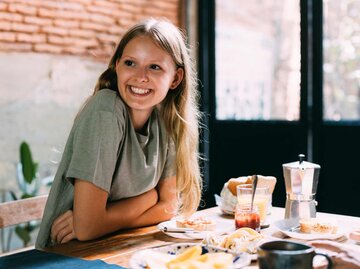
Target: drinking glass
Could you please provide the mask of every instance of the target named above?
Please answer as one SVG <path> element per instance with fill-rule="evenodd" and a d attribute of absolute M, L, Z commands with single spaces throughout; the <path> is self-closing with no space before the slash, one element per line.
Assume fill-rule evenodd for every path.
<path fill-rule="evenodd" d="M 268 208 L 271 196 L 269 192 L 269 188 L 265 186 L 261 187 L 257 187 L 255 193 L 254 200 L 254 204 L 258 207 L 260 218 L 260 222 L 261 224 L 265 224 Z M 237 201 L 238 205 L 250 204 L 251 202 L 252 195 L 253 191 L 252 186 L 251 184 L 243 184 L 237 186 Z"/>

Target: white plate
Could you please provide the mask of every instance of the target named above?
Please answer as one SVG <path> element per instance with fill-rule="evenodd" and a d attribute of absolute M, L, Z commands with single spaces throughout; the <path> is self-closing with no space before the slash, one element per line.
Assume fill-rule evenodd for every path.
<path fill-rule="evenodd" d="M 225 219 L 221 221 L 217 220 L 216 221 L 216 227 L 214 231 L 193 232 L 179 233 L 166 232 L 164 231 L 164 227 L 168 227 L 166 228 L 171 229 L 177 228 L 176 225 L 176 220 L 171 220 L 163 222 L 157 225 L 158 229 L 163 232 L 167 235 L 175 238 L 184 239 L 202 239 L 206 238 L 209 234 L 214 234 L 214 233 L 219 235 L 232 232 L 236 229 L 235 228 L 234 220 L 230 219 Z"/>
<path fill-rule="evenodd" d="M 277 221 L 274 222 L 273 225 L 284 234 L 290 237 L 295 239 L 306 240 L 316 240 L 320 239 L 335 240 L 345 235 L 345 233 L 340 230 L 337 233 L 333 234 L 309 233 L 311 234 L 303 233 L 302 233 L 298 231 L 289 231 L 289 229 L 298 225 L 299 225 L 299 219 L 297 218 L 294 218 L 290 219 L 285 219 Z"/>
<path fill-rule="evenodd" d="M 198 244 L 194 243 L 180 243 L 178 244 L 174 244 L 166 246 L 149 249 L 141 250 L 133 254 L 129 262 L 130 268 L 135 269 L 143 269 L 147 267 L 147 260 L 150 255 L 154 259 L 155 253 L 159 253 L 171 255 L 175 256 L 181 253 L 186 249 L 193 246 Z M 202 254 L 208 253 L 225 252 L 229 253 L 233 255 L 233 263 L 234 269 L 241 268 L 250 264 L 251 262 L 250 255 L 246 253 L 233 253 L 227 250 L 220 248 L 203 245 L 200 244 L 202 247 Z"/>

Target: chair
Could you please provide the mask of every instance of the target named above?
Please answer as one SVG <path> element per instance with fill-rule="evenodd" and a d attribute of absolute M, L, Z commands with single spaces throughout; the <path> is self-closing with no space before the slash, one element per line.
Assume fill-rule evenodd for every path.
<path fill-rule="evenodd" d="M 41 195 L 43 196 L 38 196 L 30 198 L 17 200 L 1 203 L 0 204 L 0 229 L 6 227 L 16 225 L 22 223 L 28 222 L 34 220 L 38 220 L 42 218 L 44 210 L 48 195 Z"/>

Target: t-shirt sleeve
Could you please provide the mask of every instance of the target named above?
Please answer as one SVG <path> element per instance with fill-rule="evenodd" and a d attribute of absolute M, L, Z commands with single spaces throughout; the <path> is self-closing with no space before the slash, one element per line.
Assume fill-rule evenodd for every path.
<path fill-rule="evenodd" d="M 72 148 L 73 150 L 66 177 L 71 181 L 76 178 L 88 181 L 109 193 L 116 165 L 118 150 L 120 142 L 122 130 L 115 115 L 110 111 L 99 110 L 94 104 L 80 115 L 75 127 Z"/>
<path fill-rule="evenodd" d="M 174 143 L 170 138 L 169 141 L 166 159 L 163 171 L 161 176 L 160 179 L 163 179 L 176 175 L 176 154 L 175 145 Z"/>

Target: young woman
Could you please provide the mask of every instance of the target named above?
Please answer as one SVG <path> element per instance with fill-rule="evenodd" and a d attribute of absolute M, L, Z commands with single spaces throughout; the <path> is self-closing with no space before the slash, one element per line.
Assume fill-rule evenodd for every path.
<path fill-rule="evenodd" d="M 58 243 L 65 243 L 72 239 L 85 240 L 93 239 L 120 229 L 152 225 L 169 219 L 178 214 L 190 215 L 197 209 L 201 196 L 201 180 L 198 161 L 198 142 L 199 114 L 197 103 L 196 79 L 183 35 L 173 24 L 165 21 L 148 20 L 134 26 L 125 33 L 109 63 L 107 70 L 100 76 L 93 94 L 85 104 L 74 121 L 64 152 L 49 195 L 36 245 L 39 248 Z"/>

